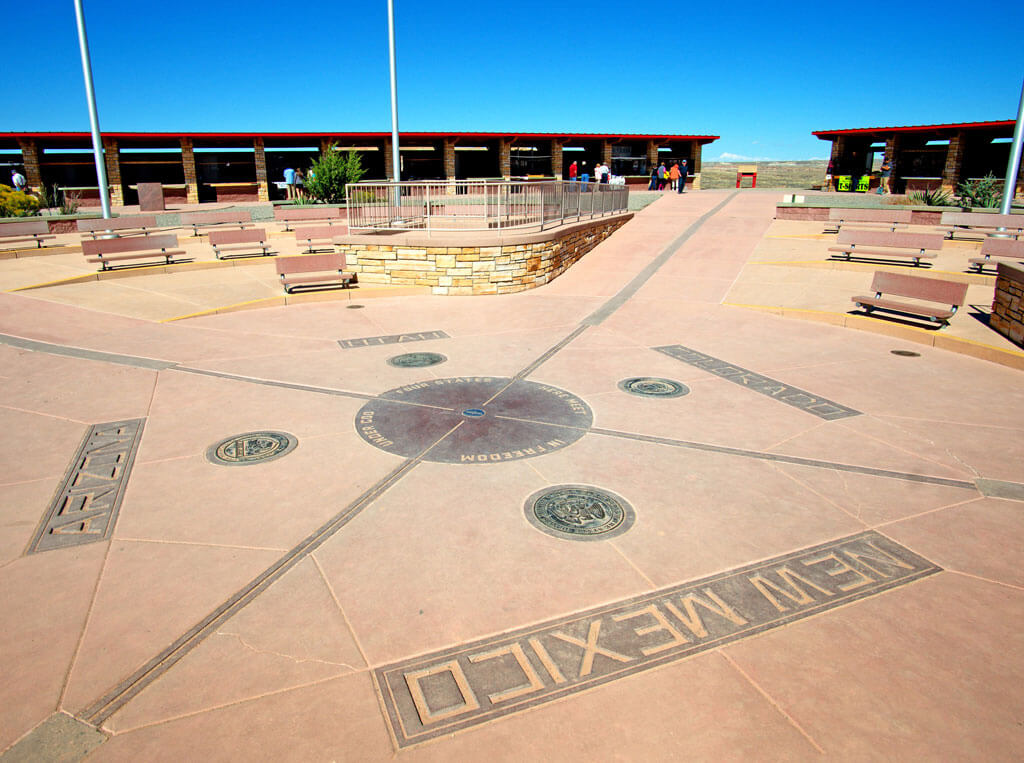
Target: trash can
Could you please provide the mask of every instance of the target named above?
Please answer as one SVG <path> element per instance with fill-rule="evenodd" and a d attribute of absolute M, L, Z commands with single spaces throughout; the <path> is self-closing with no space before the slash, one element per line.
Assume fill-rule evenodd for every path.
<path fill-rule="evenodd" d="M 851 184 L 852 176 L 848 175 L 836 175 L 837 189 L 839 191 L 851 191 Z"/>

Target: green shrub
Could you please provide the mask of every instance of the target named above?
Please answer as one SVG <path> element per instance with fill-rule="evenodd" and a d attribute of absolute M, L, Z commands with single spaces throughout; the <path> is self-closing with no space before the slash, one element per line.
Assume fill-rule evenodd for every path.
<path fill-rule="evenodd" d="M 0 185 L 0 217 L 23 217 L 37 215 L 40 207 L 40 202 L 36 197 L 24 192 L 13 190 L 10 186 Z"/>
<path fill-rule="evenodd" d="M 308 192 L 313 198 L 326 203 L 335 204 L 345 202 L 345 189 L 348 183 L 358 182 L 365 174 L 366 170 L 362 168 L 360 156 L 353 150 L 345 154 L 336 150 L 334 144 L 329 144 L 312 165 L 305 181 L 305 186 Z"/>
<path fill-rule="evenodd" d="M 65 215 L 70 215 L 78 212 L 80 195 L 77 193 L 69 193 L 65 192 L 62 199 L 59 210 L 60 214 Z"/>
<path fill-rule="evenodd" d="M 991 208 L 998 207 L 1002 198 L 1003 183 L 990 172 L 982 179 L 975 181 L 967 181 L 960 183 L 958 188 L 959 196 L 958 203 L 963 207 L 972 207 Z"/>
<path fill-rule="evenodd" d="M 954 206 L 955 202 L 950 192 L 941 189 L 914 191 L 906 195 L 909 202 L 916 205 L 933 206 Z"/>

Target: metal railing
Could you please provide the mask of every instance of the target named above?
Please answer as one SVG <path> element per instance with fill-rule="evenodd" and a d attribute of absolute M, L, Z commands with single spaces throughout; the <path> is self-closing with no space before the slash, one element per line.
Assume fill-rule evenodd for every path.
<path fill-rule="evenodd" d="M 474 231 L 520 229 L 539 229 L 624 212 L 628 207 L 628 189 L 625 185 L 556 181 L 516 181 L 462 180 L 445 181 L 361 182 L 347 186 L 348 227 L 352 230 L 399 231 L 404 230 L 447 231 Z"/>

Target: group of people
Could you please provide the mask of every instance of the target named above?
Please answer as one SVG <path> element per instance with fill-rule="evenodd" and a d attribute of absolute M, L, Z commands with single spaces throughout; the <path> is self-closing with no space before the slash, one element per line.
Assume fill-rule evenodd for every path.
<path fill-rule="evenodd" d="M 665 162 L 661 162 L 658 166 L 652 169 L 650 183 L 648 189 L 662 191 L 666 189 L 684 193 L 689 170 L 687 160 L 683 159 L 679 162 L 674 162 L 670 168 L 666 168 Z"/>
<path fill-rule="evenodd" d="M 286 186 L 286 198 L 291 200 L 305 197 L 305 175 L 301 168 L 298 169 L 286 168 L 283 173 Z"/>
<path fill-rule="evenodd" d="M 579 166 L 575 160 L 569 166 L 568 174 L 570 183 L 578 180 L 584 184 L 589 182 L 591 177 L 585 161 Z M 599 183 L 608 184 L 611 180 L 611 171 L 608 165 L 602 162 L 594 167 L 594 180 Z"/>
<path fill-rule="evenodd" d="M 894 167 L 894 163 L 890 157 L 885 155 L 879 170 L 879 185 L 877 190 L 877 194 L 882 195 L 887 195 L 891 194 L 891 184 Z M 830 159 L 826 170 L 825 187 L 825 191 L 833 191 L 834 172 L 835 168 L 834 163 L 834 159 Z"/>

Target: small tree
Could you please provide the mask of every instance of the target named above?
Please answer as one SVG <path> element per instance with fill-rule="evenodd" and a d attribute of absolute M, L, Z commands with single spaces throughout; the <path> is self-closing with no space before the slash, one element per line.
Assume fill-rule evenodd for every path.
<path fill-rule="evenodd" d="M 990 208 L 999 206 L 1001 200 L 1004 183 L 990 172 L 983 178 L 976 181 L 966 181 L 959 184 L 959 202 L 962 207 L 973 207 Z"/>
<path fill-rule="evenodd" d="M 336 149 L 333 143 L 325 148 L 318 159 L 313 162 L 305 182 L 306 189 L 314 198 L 326 203 L 342 203 L 345 199 L 345 190 L 348 183 L 358 182 L 365 174 L 366 170 L 362 167 L 360 155 L 353 149 L 344 154 Z"/>
<path fill-rule="evenodd" d="M 0 185 L 0 217 L 21 217 L 37 215 L 41 203 L 36 197 L 21 191 L 17 191 L 6 185 Z"/>

